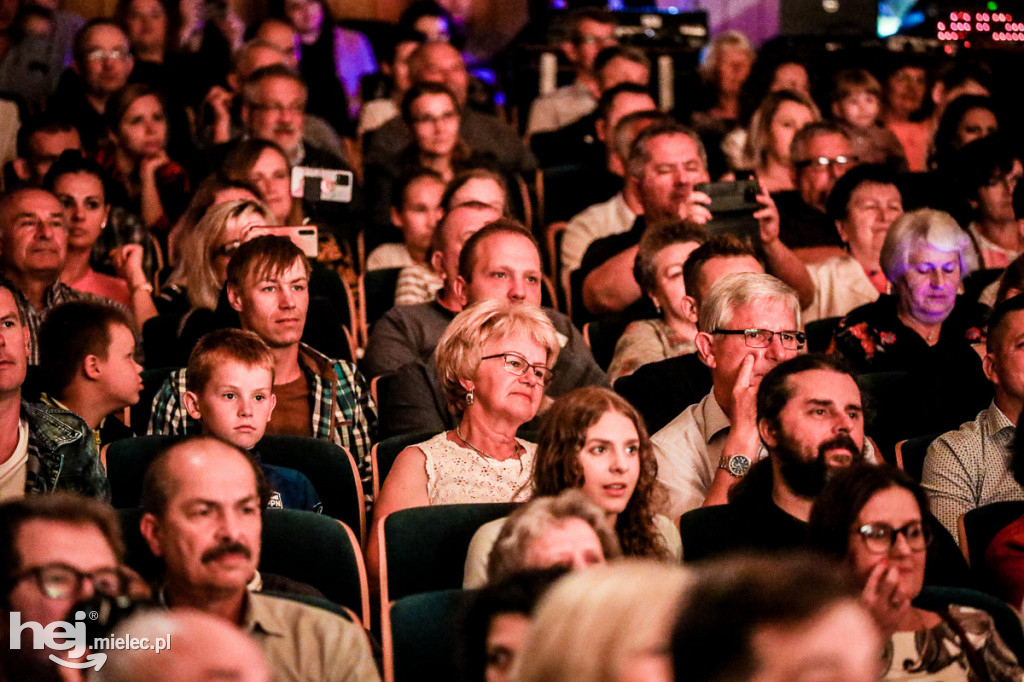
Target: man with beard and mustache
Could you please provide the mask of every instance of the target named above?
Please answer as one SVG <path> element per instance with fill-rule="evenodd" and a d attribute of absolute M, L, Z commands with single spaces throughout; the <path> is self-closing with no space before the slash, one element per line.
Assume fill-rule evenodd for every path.
<path fill-rule="evenodd" d="M 277 680 L 379 681 L 366 637 L 357 625 L 330 612 L 286 599 L 248 591 L 259 562 L 262 524 L 261 509 L 262 476 L 255 462 L 234 446 L 210 437 L 195 437 L 176 443 L 158 456 L 149 466 L 143 484 L 140 529 L 153 554 L 164 560 L 165 570 L 159 597 L 169 609 L 192 608 L 222 617 L 253 636 L 265 654 Z"/>
<path fill-rule="evenodd" d="M 861 392 L 852 375 L 835 357 L 817 354 L 796 356 L 779 364 L 764 376 L 757 391 L 757 430 L 769 456 L 752 467 L 746 477 L 730 491 L 728 504 L 687 512 L 681 520 L 684 555 L 690 561 L 740 550 L 779 551 L 804 545 L 811 506 L 833 471 L 875 456 L 864 434 L 864 413 Z"/>

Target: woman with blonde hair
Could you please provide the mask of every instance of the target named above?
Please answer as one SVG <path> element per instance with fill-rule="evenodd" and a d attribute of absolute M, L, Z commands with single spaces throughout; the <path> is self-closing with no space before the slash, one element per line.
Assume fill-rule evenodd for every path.
<path fill-rule="evenodd" d="M 668 653 L 672 629 L 686 591 L 691 581 L 689 573 L 682 567 L 636 560 L 622 560 L 615 563 L 572 574 L 559 581 L 542 600 L 536 612 L 512 678 L 516 682 L 631 682 L 671 682 L 673 678 L 671 658 Z"/>
<path fill-rule="evenodd" d="M 768 94 L 752 116 L 747 140 L 744 150 L 744 164 L 751 164 L 750 168 L 765 184 L 770 192 L 794 189 L 790 148 L 795 134 L 807 123 L 822 120 L 819 109 L 808 95 L 792 90 L 779 90 Z"/>
<path fill-rule="evenodd" d="M 424 442 L 407 448 L 399 454 L 382 486 L 374 511 L 374 523 L 366 553 L 370 575 L 375 576 L 379 559 L 378 528 L 388 514 L 411 507 L 444 504 L 525 501 L 532 496 L 531 477 L 536 446 L 516 438 L 516 431 L 537 414 L 560 349 L 556 329 L 540 307 L 488 299 L 465 309 L 451 322 L 434 351 L 438 375 L 450 411 L 456 416 L 457 426 Z"/>

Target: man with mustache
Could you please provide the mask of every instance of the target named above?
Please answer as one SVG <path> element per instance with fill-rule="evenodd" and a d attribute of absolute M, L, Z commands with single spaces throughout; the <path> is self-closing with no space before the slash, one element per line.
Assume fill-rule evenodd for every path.
<path fill-rule="evenodd" d="M 282 598 L 251 592 L 247 589 L 259 562 L 262 522 L 261 511 L 262 475 L 254 462 L 235 446 L 207 436 L 183 440 L 164 451 L 151 463 L 143 482 L 141 532 L 153 553 L 164 561 L 165 571 L 159 597 L 170 609 L 191 608 L 222 617 L 252 635 L 263 651 L 277 680 L 338 680 L 379 681 L 366 637 L 360 627 L 327 611 Z"/>
<path fill-rule="evenodd" d="M 728 504 L 687 512 L 681 519 L 684 555 L 690 561 L 740 550 L 777 551 L 803 545 L 811 506 L 832 472 L 874 455 L 864 436 L 864 411 L 861 393 L 851 373 L 835 357 L 817 354 L 797 356 L 779 364 L 764 376 L 756 390 L 757 431 L 769 456 L 753 466 L 743 480 L 730 491 Z"/>

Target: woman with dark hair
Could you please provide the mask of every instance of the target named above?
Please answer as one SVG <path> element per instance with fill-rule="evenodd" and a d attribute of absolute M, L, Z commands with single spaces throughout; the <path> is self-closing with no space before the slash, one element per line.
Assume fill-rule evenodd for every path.
<path fill-rule="evenodd" d="M 955 152 L 974 140 L 999 132 L 999 121 L 991 97 L 977 95 L 961 95 L 948 104 L 943 112 L 931 143 L 929 158 L 929 167 L 934 170 L 948 171 Z"/>
<path fill-rule="evenodd" d="M 183 212 L 188 202 L 190 185 L 186 170 L 168 156 L 168 130 L 164 98 L 158 91 L 146 85 L 134 83 L 126 86 L 112 95 L 107 104 L 105 114 L 112 146 L 98 153 L 97 160 L 111 176 L 113 183 L 110 199 L 112 204 L 121 206 L 141 216 L 145 225 L 151 229 L 165 242 L 167 233 Z"/>
<path fill-rule="evenodd" d="M 222 173 L 230 180 L 248 183 L 259 191 L 262 200 L 270 207 L 279 223 L 285 225 L 300 225 L 304 219 L 301 201 L 293 199 L 290 192 L 291 165 L 286 155 L 278 145 L 270 141 L 253 138 L 248 138 L 237 143 L 227 155 L 222 165 Z"/>
<path fill-rule="evenodd" d="M 903 472 L 891 466 L 858 464 L 836 474 L 815 501 L 809 520 L 809 544 L 844 562 L 863 586 L 862 597 L 888 641 L 886 648 L 884 679 L 941 679 L 1000 680 L 1021 679 L 1024 672 L 998 633 L 988 613 L 954 604 L 941 611 L 928 610 L 912 605 L 924 586 L 927 553 L 935 532 L 942 532 L 929 513 L 928 501 L 919 485 Z"/>
<path fill-rule="evenodd" d="M 604 510 L 614 527 L 625 556 L 678 560 L 681 556 L 681 541 L 675 525 L 666 517 L 659 514 L 664 495 L 657 479 L 657 463 L 643 420 L 632 405 L 610 390 L 598 387 L 586 387 L 559 397 L 548 411 L 542 424 L 533 474 L 534 496 L 552 496 L 570 488 L 577 488 Z M 472 539 L 467 556 L 464 587 L 476 587 L 485 582 L 489 555 L 505 521 L 501 519 L 483 526 Z"/>
<path fill-rule="evenodd" d="M 116 220 L 120 227 L 130 229 L 132 221 L 139 227 L 137 218 L 125 214 L 113 215 L 107 199 L 105 174 L 99 164 L 75 151 L 64 152 L 53 165 L 44 180 L 44 187 L 57 197 L 64 209 L 64 222 L 67 233 L 67 255 L 60 279 L 74 289 L 108 298 L 129 307 L 139 325 L 158 314 L 152 297 L 153 289 L 152 281 L 145 268 L 147 255 L 151 269 L 155 264 L 153 254 L 155 248 L 152 243 L 123 243 L 112 249 L 107 248 L 123 236 L 118 234 L 104 238 L 104 233 L 118 232 L 112 222 Z M 117 276 L 98 271 L 93 267 L 109 260 Z M 148 232 L 141 229 L 133 237 L 142 242 L 149 240 Z"/>

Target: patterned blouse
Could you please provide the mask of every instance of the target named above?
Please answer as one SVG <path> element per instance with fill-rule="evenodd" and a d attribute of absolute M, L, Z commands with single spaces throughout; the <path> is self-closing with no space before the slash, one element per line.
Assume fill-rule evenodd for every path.
<path fill-rule="evenodd" d="M 417 446 L 426 455 L 427 490 L 430 505 L 470 503 L 507 502 L 520 502 L 530 499 L 532 492 L 532 476 L 536 445 L 516 439 L 523 449 L 521 456 L 500 461 L 484 456 L 449 439 L 448 432 L 444 432 Z"/>

